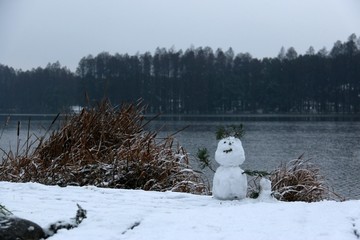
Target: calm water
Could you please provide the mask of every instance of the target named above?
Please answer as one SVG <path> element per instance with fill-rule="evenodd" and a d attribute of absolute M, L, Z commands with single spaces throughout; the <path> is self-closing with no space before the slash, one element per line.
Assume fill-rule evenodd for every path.
<path fill-rule="evenodd" d="M 322 174 L 326 176 L 328 183 L 333 187 L 334 191 L 350 199 L 360 199 L 360 158 L 360 121 L 280 121 L 254 120 L 241 121 L 244 125 L 246 133 L 242 140 L 246 158 L 242 168 L 246 169 L 271 171 L 281 164 L 298 157 L 304 153 L 306 159 L 310 158 L 312 162 L 319 166 Z M 213 160 L 217 144 L 215 133 L 218 126 L 232 124 L 239 124 L 239 121 L 225 121 L 215 120 L 211 121 L 203 119 L 199 121 L 176 121 L 170 120 L 152 122 L 150 129 L 161 129 L 161 136 L 169 135 L 187 126 L 187 128 L 175 135 L 176 140 L 185 148 L 192 158 L 196 155 L 197 149 L 207 147 Z M 0 127 L 0 147 L 7 152 L 10 148 L 15 152 L 17 148 L 17 121 L 10 121 L 7 127 Z M 46 120 L 37 120 L 31 122 L 30 134 L 33 140 L 45 133 L 52 121 Z M 27 120 L 22 120 L 19 136 L 20 145 L 25 149 L 27 136 Z M 212 179 L 212 171 L 206 171 L 207 176 Z"/>

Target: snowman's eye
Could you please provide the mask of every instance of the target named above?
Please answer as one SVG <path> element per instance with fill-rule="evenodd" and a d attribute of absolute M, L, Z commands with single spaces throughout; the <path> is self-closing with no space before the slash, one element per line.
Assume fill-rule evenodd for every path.
<path fill-rule="evenodd" d="M 232 144 L 230 141 L 229 145 L 231 146 Z"/>
<path fill-rule="evenodd" d="M 224 144 L 226 144 L 226 141 L 224 141 Z"/>

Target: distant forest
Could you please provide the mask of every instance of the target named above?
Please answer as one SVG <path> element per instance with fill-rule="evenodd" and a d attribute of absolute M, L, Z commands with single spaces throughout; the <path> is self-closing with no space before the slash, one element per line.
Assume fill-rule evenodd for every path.
<path fill-rule="evenodd" d="M 28 71 L 16 70 L 8 66 L 0 65 L 0 113 L 54 113 L 67 111 L 70 106 L 77 105 L 85 106 L 99 101 L 104 98 L 109 98 L 113 105 L 142 99 L 148 106 L 147 113 L 184 114 L 263 113 L 360 113 L 360 39 L 353 33 L 345 42 L 337 41 L 331 50 L 322 49 L 316 52 L 311 46 L 304 55 L 299 55 L 293 47 L 286 49 L 282 47 L 277 57 L 260 59 L 254 58 L 248 53 L 235 54 L 231 48 L 225 51 L 218 49 L 214 51 L 209 47 L 190 48 L 184 51 L 171 49 L 157 48 L 154 54 L 146 53 L 137 55 L 100 53 L 95 57 L 90 55 L 81 59 L 75 73 L 55 62 L 44 68 L 38 68 Z"/>

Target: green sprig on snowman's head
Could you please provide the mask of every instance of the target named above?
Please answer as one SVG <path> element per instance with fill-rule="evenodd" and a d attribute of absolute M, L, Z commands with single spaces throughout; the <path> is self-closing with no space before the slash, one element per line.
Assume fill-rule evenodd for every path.
<path fill-rule="evenodd" d="M 216 135 L 216 139 L 219 140 L 223 139 L 231 136 L 240 139 L 245 135 L 245 132 L 242 124 L 238 124 L 240 125 L 233 125 L 221 126 L 217 128 Z"/>

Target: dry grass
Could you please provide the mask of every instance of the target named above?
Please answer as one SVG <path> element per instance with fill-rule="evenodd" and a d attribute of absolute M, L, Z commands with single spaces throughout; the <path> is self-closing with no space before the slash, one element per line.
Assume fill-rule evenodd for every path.
<path fill-rule="evenodd" d="M 50 185 L 58 185 L 62 186 L 73 185 L 93 185 L 102 187 L 164 191 L 170 190 L 200 194 L 209 194 L 209 188 L 202 179 L 201 175 L 190 168 L 187 155 L 184 149 L 178 146 L 174 146 L 174 141 L 171 137 L 160 141 L 156 139 L 157 133 L 144 130 L 144 126 L 149 122 L 144 122 L 143 112 L 144 108 L 140 101 L 136 104 L 125 104 L 118 109 L 114 108 L 109 101 L 104 101 L 95 108 L 84 109 L 79 115 L 75 115 L 68 119 L 58 131 L 54 131 L 47 140 L 42 138 L 38 146 L 32 154 L 15 156 L 8 154 L 0 166 L 0 180 L 20 182 L 27 182 L 32 181 Z"/>
<path fill-rule="evenodd" d="M 0 204 L 0 217 L 12 216 L 11 215 L 13 214 L 7 209 L 6 208 L 6 207 Z"/>
<path fill-rule="evenodd" d="M 296 201 L 313 202 L 320 201 L 326 199 L 333 198 L 338 200 L 342 200 L 340 196 L 337 195 L 330 190 L 328 186 L 326 186 L 324 177 L 320 173 L 319 168 L 309 162 L 309 160 L 304 160 L 302 154 L 299 158 L 291 161 L 287 164 L 283 164 L 277 169 L 271 173 L 270 178 L 272 185 L 272 190 L 275 198 L 282 201 Z"/>

